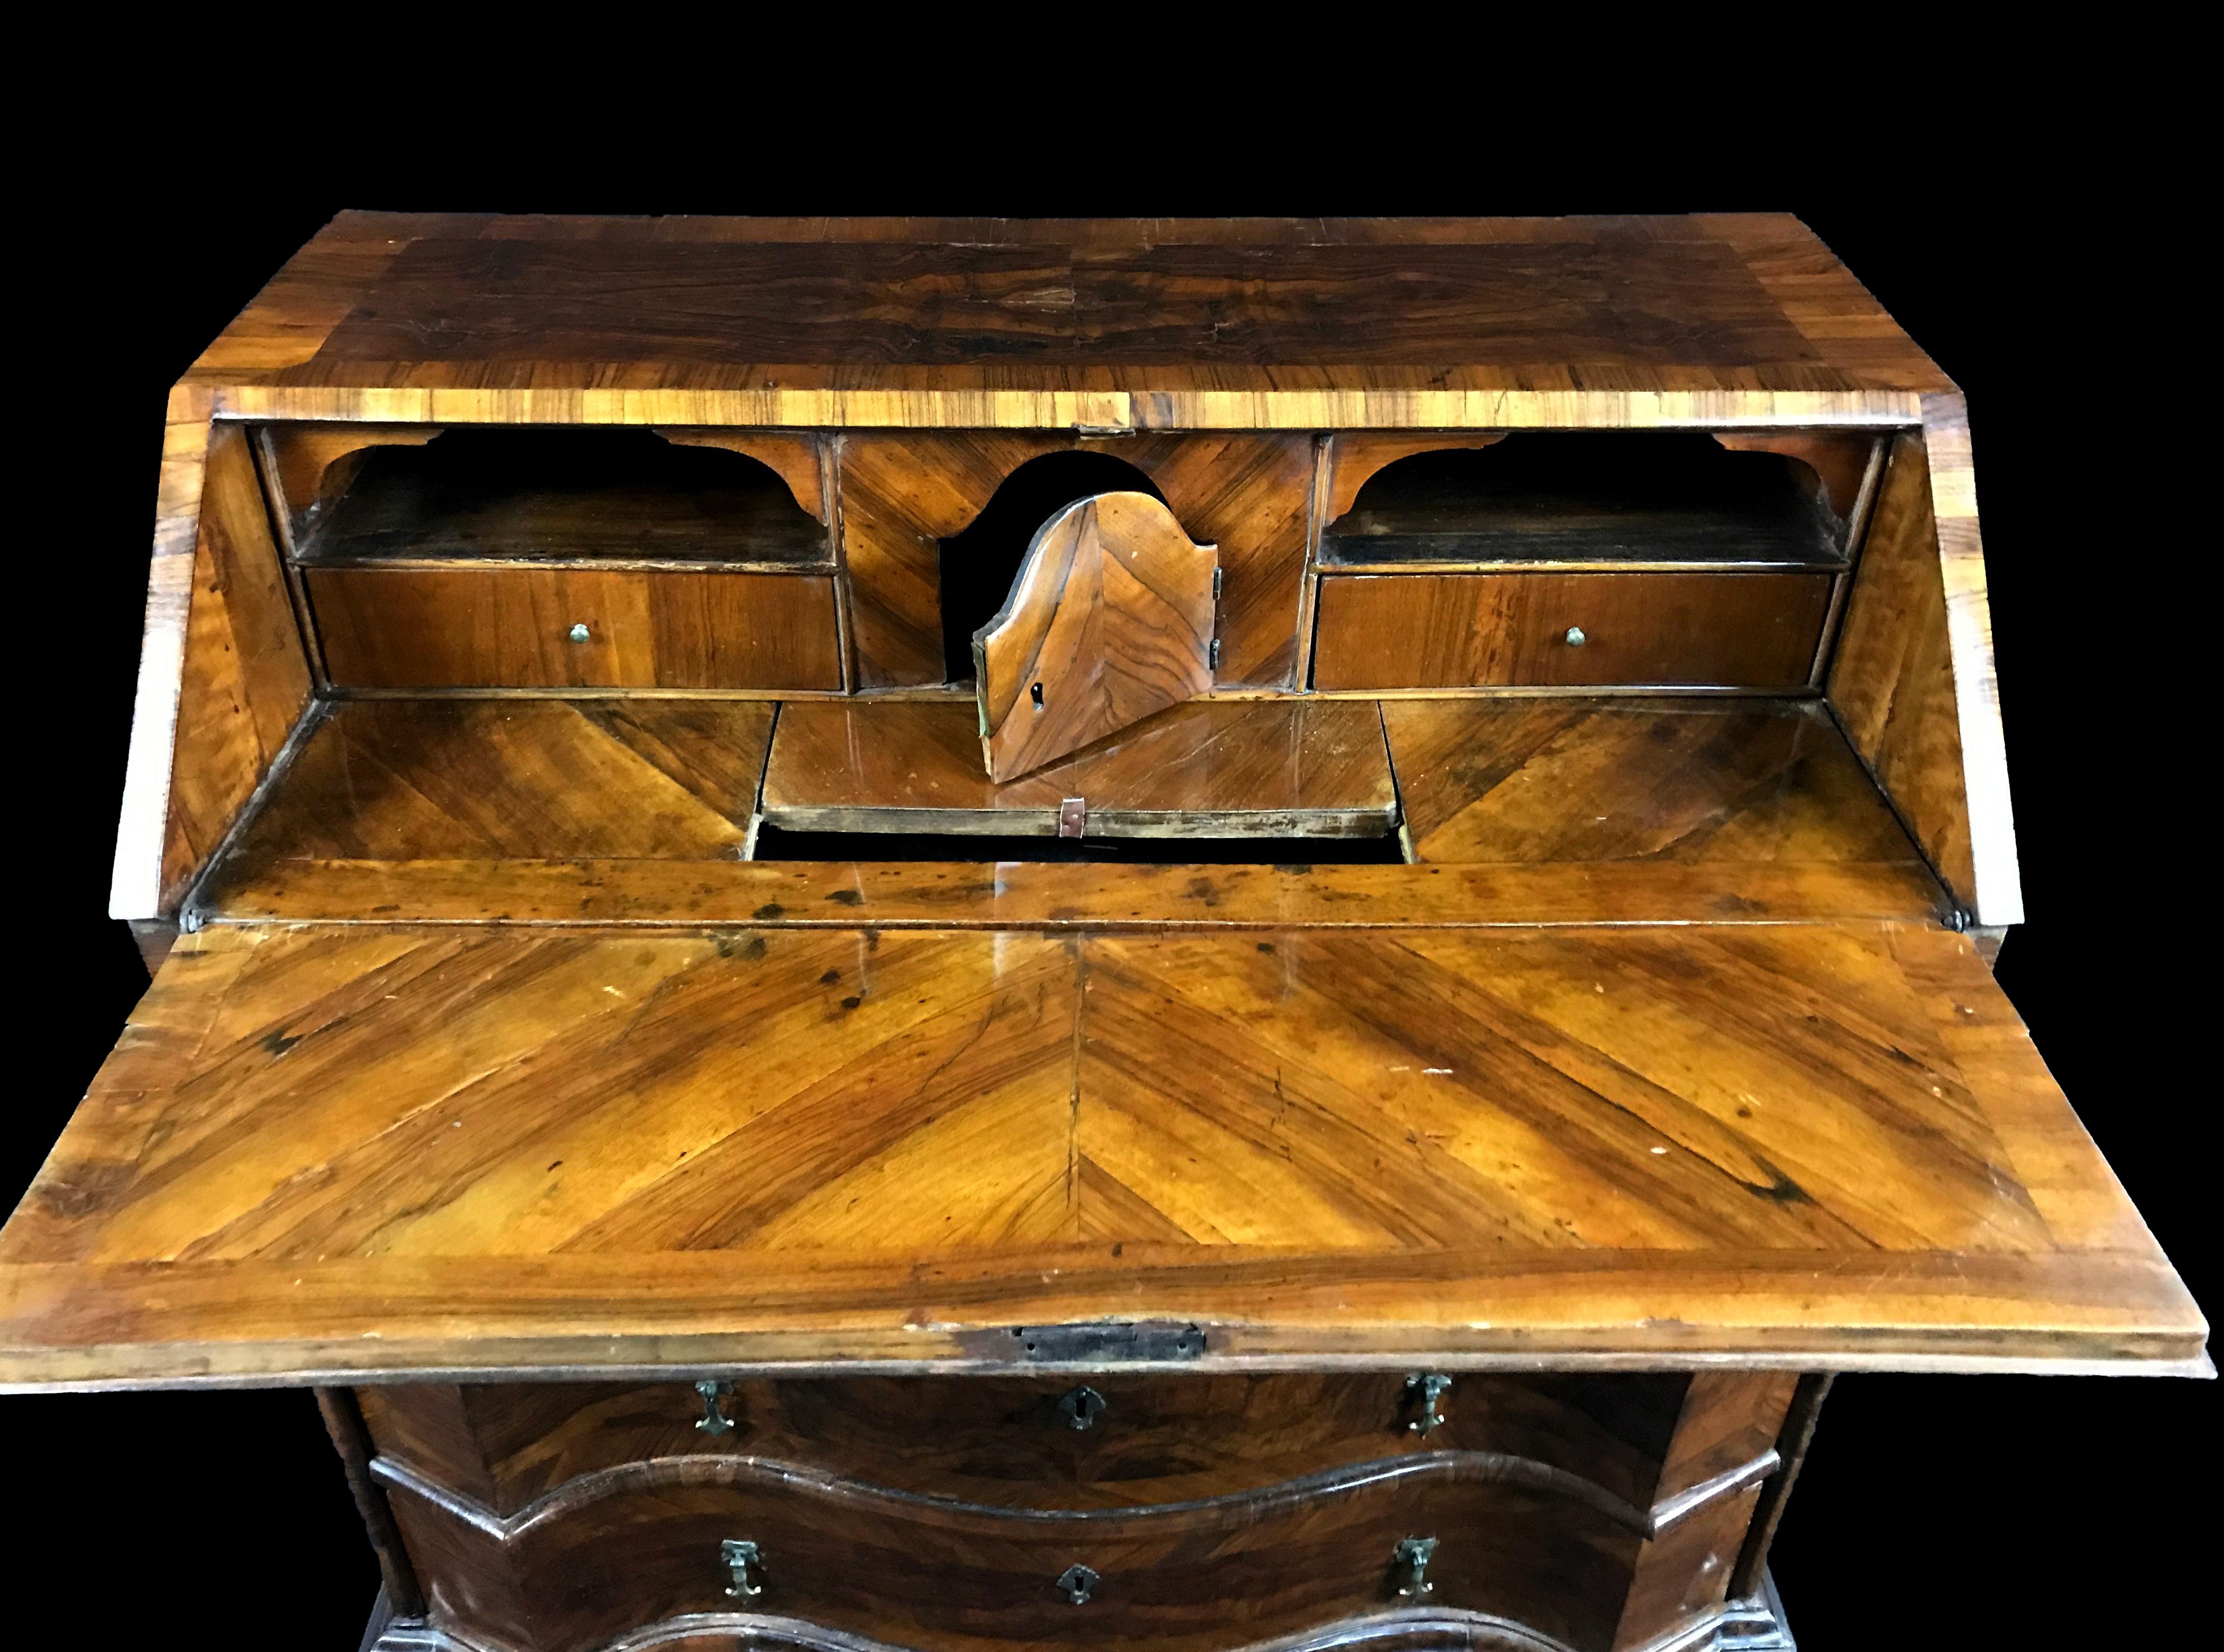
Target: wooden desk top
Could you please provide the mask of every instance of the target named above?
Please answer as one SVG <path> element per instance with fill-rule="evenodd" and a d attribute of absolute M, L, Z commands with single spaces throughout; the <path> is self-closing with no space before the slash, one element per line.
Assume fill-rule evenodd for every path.
<path fill-rule="evenodd" d="M 572 1372 L 843 1365 L 981 1370 L 1020 1359 L 1012 1328 L 1112 1319 L 1203 1326 L 1208 1365 L 1469 1366 L 2198 1370 L 2206 1327 L 1966 937 L 1915 924 L 1846 923 L 1106 935 L 760 928 L 686 932 L 553 927 L 219 924 L 182 941 L 0 1241 L 0 1382 L 18 1385 L 287 1381 L 436 1371 Z"/>
<path fill-rule="evenodd" d="M 1806 227 L 1787 214 L 1501 219 L 1245 219 L 597 218 L 346 212 L 325 226 L 195 363 L 180 388 L 204 407 L 239 416 L 422 420 L 876 426 L 1297 428 L 1840 422 L 1911 425 L 1955 388 Z"/>

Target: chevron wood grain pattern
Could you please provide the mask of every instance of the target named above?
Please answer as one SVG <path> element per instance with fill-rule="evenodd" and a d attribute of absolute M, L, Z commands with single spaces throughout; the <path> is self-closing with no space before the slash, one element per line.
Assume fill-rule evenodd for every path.
<path fill-rule="evenodd" d="M 1589 862 L 1920 865 L 1920 856 L 1827 712 L 1815 702 L 1656 702 L 1528 698 L 1515 700 L 1393 700 L 1381 705 L 1414 854 L 1423 861 L 1513 864 Z"/>
<path fill-rule="evenodd" d="M 1167 508 L 1147 493 L 1097 494 L 1067 507 L 1042 525 L 1029 545 L 1005 602 L 972 641 L 983 756 L 989 778 L 1002 782 L 1026 774 L 1209 690 L 1213 678 L 1210 652 L 1216 620 L 1216 549 L 1192 542 Z"/>
<path fill-rule="evenodd" d="M 767 823 L 793 830 L 1055 834 L 1061 801 L 1078 796 L 1089 803 L 1088 832 L 1099 835 L 1381 835 L 1395 830 L 1398 804 L 1377 707 L 1366 701 L 1197 702 L 1171 708 L 1094 747 L 1006 784 L 982 775 L 975 708 L 960 703 L 784 703 L 764 777 L 762 810 Z"/>
<path fill-rule="evenodd" d="M 1134 435 L 1111 443 L 1045 431 L 845 435 L 839 450 L 843 537 L 854 610 L 859 684 L 868 688 L 935 684 L 944 678 L 938 545 L 966 527 L 989 503 L 1005 478 L 1030 459 L 1077 448 L 1105 451 L 1129 463 L 1157 487 L 1191 538 L 1217 545 L 1223 572 L 1220 684 L 1286 685 L 1292 681 L 1311 493 L 1313 442 L 1310 436 L 1209 433 Z"/>
<path fill-rule="evenodd" d="M 359 1403 L 381 1456 L 506 1518 L 582 1480 L 655 1459 L 708 1455 L 802 1466 L 903 1492 L 1005 1508 L 1109 1510 L 1249 1493 L 1315 1475 L 1425 1455 L 1490 1453 L 1575 1479 L 1633 1527 L 1670 1523 L 1684 1493 L 1770 1451 L 1791 1378 L 1779 1374 L 1556 1376 L 1463 1372 L 1438 1400 L 1440 1423 L 1425 1437 L 1412 1430 L 1421 1408 L 1405 1371 L 1200 1377 L 1110 1371 L 942 1381 L 916 1376 L 742 1379 L 727 1384 L 717 1404 L 730 1429 L 717 1435 L 698 1428 L 705 1404 L 692 1383 L 397 1384 L 363 1387 Z M 1088 1429 L 1075 1429 L 1059 1403 L 1084 1385 L 1102 1404 Z M 1681 1427 L 1688 1397 L 1704 1391 L 1710 1428 Z"/>
<path fill-rule="evenodd" d="M 1341 1352 L 1393 1362 L 1537 1360 L 1661 1366 L 1722 1353 L 1754 1365 L 2183 1365 L 2198 1360 L 2206 1328 L 1965 938 L 1937 929 L 1866 925 L 1077 936 L 775 930 L 664 935 L 315 926 L 205 930 L 182 939 L 0 1241 L 0 1381 L 35 1384 L 404 1370 L 867 1359 L 988 1368 L 1018 1359 L 1006 1326 L 1164 1317 L 1207 1327 L 1206 1364 Z"/>
<path fill-rule="evenodd" d="M 1541 863 L 1528 865 L 1102 865 L 1028 862 L 798 862 L 603 859 L 281 860 L 238 854 L 220 864 L 202 895 L 199 915 L 213 921 L 626 925 L 663 929 L 733 924 L 802 928 L 1236 931 L 1291 927 L 1387 930 L 1413 924 L 1454 928 L 1574 923 L 1656 924 L 1774 923 L 1867 919 L 1938 920 L 1944 899 L 1926 867 L 1854 862 Z"/>
<path fill-rule="evenodd" d="M 365 701 L 341 703 L 319 724 L 235 847 L 232 865 L 243 868 L 325 859 L 389 861 L 583 856 L 691 861 L 739 856 L 774 718 L 768 703 L 643 698 L 618 701 Z"/>
<path fill-rule="evenodd" d="M 161 886 L 172 899 L 203 869 L 309 706 L 312 679 L 247 438 L 236 426 L 215 428 L 206 457 L 176 713 L 176 741 L 193 758 L 170 772 Z"/>
<path fill-rule="evenodd" d="M 1829 696 L 1854 744 L 1912 827 L 1939 877 L 1981 924 L 2019 924 L 2022 908 L 1965 413 L 1955 397 L 1937 404 L 1937 432 L 1900 435 L 1893 443 L 1827 682 Z"/>
<path fill-rule="evenodd" d="M 1701 686 L 1787 691 L 1804 687 L 1810 673 L 1833 588 L 1830 575 L 1801 573 L 1612 572 L 1337 575 L 1321 578 L 1313 684 L 1324 690 L 1444 689 L 1474 686 Z"/>
<path fill-rule="evenodd" d="M 673 689 L 838 690 L 842 685 L 834 580 L 810 574 L 706 573 L 451 565 L 445 568 L 312 568 L 304 577 L 332 682 L 350 689 L 630 687 Z"/>
<path fill-rule="evenodd" d="M 1922 397 L 1952 387 L 1808 229 L 1780 214 L 1606 218 L 1327 220 L 622 219 L 344 213 L 318 235 L 203 356 L 187 377 L 244 417 L 838 426 L 1281 428 L 1597 426 L 1715 421 L 1917 423 Z M 685 304 L 656 305 L 644 268 L 686 293 Z M 1579 388 L 1541 363 L 1583 363 Z"/>

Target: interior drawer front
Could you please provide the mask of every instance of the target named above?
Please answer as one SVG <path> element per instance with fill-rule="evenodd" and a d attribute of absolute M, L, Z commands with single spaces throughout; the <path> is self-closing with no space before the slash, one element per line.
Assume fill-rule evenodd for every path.
<path fill-rule="evenodd" d="M 329 674 L 337 687 L 373 689 L 466 687 L 834 690 L 841 687 L 833 585 L 827 575 L 505 569 L 310 569 L 304 574 Z"/>
<path fill-rule="evenodd" d="M 1634 686 L 1786 689 L 1806 685 L 1821 637 L 1835 577 L 1826 573 L 1621 573 L 1330 576 L 1322 579 L 1313 681 L 1323 690 L 1381 690 L 1482 686 Z"/>
<path fill-rule="evenodd" d="M 1583 1652 L 1606 1652 L 1643 1542 L 1640 1535 L 1559 1487 L 1506 1482 L 1482 1466 L 1427 1459 L 1400 1475 L 1352 1473 L 1338 1483 L 1159 1511 L 1059 1516 L 1000 1511 L 831 1485 L 747 1459 L 651 1462 L 500 1527 L 465 1518 L 389 1475 L 392 1506 L 440 1628 L 495 1644 L 578 1652 L 690 1614 L 757 1612 L 930 1652 L 987 1646 L 1078 1645 L 1207 1652 L 1421 1603 L 1507 1617 Z M 1434 1544 L 1414 1578 L 1412 1541 Z"/>
<path fill-rule="evenodd" d="M 1491 1452 L 1575 1476 L 1620 1504 L 1647 1505 L 1686 1385 L 1680 1376 L 1594 1378 L 1465 1373 L 1437 1390 L 1433 1406 L 1404 1373 L 1191 1377 L 1108 1373 L 1049 1378 L 765 1379 L 735 1382 L 715 1395 L 715 1416 L 691 1383 L 422 1385 L 365 1388 L 361 1400 L 379 1453 L 508 1516 L 578 1480 L 654 1458 L 745 1454 L 908 1492 L 1005 1508 L 1111 1509 L 1244 1492 L 1335 1469 L 1421 1452 Z"/>

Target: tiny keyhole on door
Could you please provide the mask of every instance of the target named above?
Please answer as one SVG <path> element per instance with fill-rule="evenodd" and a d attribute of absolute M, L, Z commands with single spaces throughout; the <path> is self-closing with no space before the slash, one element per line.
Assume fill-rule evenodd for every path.
<path fill-rule="evenodd" d="M 1031 685 L 1030 695 L 1033 709 L 1038 714 L 1045 709 L 1043 685 L 1039 681 Z"/>

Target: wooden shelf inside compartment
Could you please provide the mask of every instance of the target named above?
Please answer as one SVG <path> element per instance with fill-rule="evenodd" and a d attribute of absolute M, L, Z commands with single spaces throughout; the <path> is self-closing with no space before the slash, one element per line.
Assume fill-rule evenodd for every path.
<path fill-rule="evenodd" d="M 1649 433 L 1526 433 L 1482 450 L 1426 453 L 1399 461 L 1373 476 L 1321 540 L 1321 564 L 1336 569 L 1505 568 L 1836 568 L 1845 564 L 1844 528 L 1792 462 L 1772 453 L 1727 451 L 1705 436 Z"/>
<path fill-rule="evenodd" d="M 833 562 L 826 526 L 804 510 L 772 469 L 738 453 L 669 444 L 650 432 L 452 430 L 420 447 L 383 448 L 367 453 L 343 490 L 311 509 L 297 533 L 295 561 L 308 566 L 439 566 L 507 564 L 783 571 L 826 570 Z"/>

